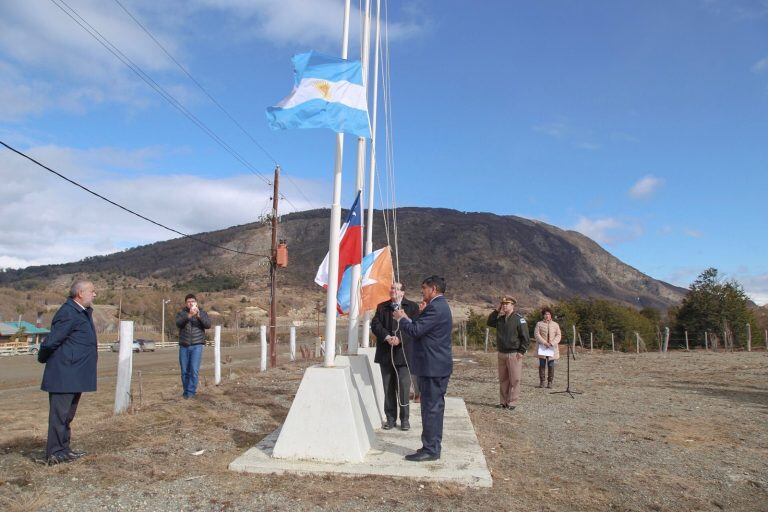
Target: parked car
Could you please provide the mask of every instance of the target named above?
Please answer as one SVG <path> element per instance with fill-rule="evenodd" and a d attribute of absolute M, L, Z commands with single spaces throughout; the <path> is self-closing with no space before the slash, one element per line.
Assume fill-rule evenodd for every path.
<path fill-rule="evenodd" d="M 140 339 L 136 339 L 133 343 L 133 352 L 145 352 L 149 351 L 154 352 L 155 350 L 155 342 L 152 340 Z M 111 344 L 110 348 L 112 352 L 119 352 L 119 341 Z"/>

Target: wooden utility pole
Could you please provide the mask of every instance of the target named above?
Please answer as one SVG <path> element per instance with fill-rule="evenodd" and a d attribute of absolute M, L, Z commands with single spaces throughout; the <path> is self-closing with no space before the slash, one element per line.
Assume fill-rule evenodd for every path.
<path fill-rule="evenodd" d="M 270 299 L 269 322 L 269 333 L 270 367 L 275 367 L 277 362 L 276 343 L 276 284 L 277 262 L 277 237 L 279 178 L 280 166 L 276 166 L 274 173 L 273 188 L 272 228 L 270 266 Z"/>

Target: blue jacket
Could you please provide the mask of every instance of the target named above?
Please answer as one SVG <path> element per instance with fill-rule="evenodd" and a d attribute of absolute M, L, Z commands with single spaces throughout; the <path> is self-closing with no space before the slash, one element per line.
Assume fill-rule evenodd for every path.
<path fill-rule="evenodd" d="M 412 338 L 411 344 L 413 353 L 410 363 L 411 373 L 418 376 L 427 377 L 446 377 L 452 374 L 452 344 L 451 340 L 452 322 L 452 315 L 446 299 L 441 295 L 432 300 L 415 320 L 410 321 L 403 318 L 400 322 L 400 329 Z"/>
<path fill-rule="evenodd" d="M 38 361 L 46 364 L 41 385 L 41 390 L 55 393 L 72 393 L 97 391 L 97 337 L 92 318 L 92 308 L 82 309 L 73 299 L 68 299 L 57 312 L 52 320 L 51 331 L 39 348 Z"/>

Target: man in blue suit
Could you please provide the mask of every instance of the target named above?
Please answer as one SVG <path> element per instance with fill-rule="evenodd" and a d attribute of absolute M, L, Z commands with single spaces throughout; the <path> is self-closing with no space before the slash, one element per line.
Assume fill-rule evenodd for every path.
<path fill-rule="evenodd" d="M 412 373 L 418 377 L 418 385 L 421 393 L 422 447 L 416 453 L 408 455 L 404 459 L 411 461 L 432 461 L 440 459 L 445 403 L 445 395 L 452 370 L 452 346 L 451 342 L 452 318 L 449 306 L 443 294 L 446 289 L 445 279 L 438 276 L 430 276 L 423 281 L 421 287 L 424 307 L 419 317 L 412 321 L 402 308 L 393 312 L 393 318 L 399 322 L 400 330 L 411 337 L 412 357 L 411 367 Z"/>
<path fill-rule="evenodd" d="M 68 299 L 59 309 L 52 320 L 51 331 L 41 345 L 38 354 L 38 361 L 46 364 L 40 389 L 49 393 L 49 421 L 46 451 L 46 460 L 49 465 L 70 462 L 83 456 L 86 452 L 74 451 L 70 448 L 71 429 L 70 425 L 74 418 L 82 392 L 95 392 L 97 380 L 97 338 L 92 316 L 92 304 L 96 294 L 93 283 L 87 281 L 79 280 L 72 285 Z"/>

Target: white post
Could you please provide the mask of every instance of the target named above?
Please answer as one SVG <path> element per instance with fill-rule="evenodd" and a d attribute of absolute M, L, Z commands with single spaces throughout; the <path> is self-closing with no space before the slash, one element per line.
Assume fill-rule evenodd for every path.
<path fill-rule="evenodd" d="M 690 350 L 689 346 L 689 342 L 688 333 L 686 329 L 685 334 L 685 339 L 686 347 L 686 351 L 688 351 Z"/>
<path fill-rule="evenodd" d="M 267 325 L 260 325 L 261 345 L 260 370 L 261 372 L 266 371 L 267 367 Z"/>
<path fill-rule="evenodd" d="M 751 326 L 748 322 L 746 325 L 747 329 L 747 351 L 750 352 L 751 350 L 751 336 L 752 338 L 751 330 Z"/>
<path fill-rule="evenodd" d="M 359 346 L 361 282 L 361 265 L 357 264 L 352 267 L 348 332 L 348 341 L 347 350 L 349 354 L 356 354 Z M 370 0 L 366 0 L 365 5 L 361 57 L 363 88 L 367 94 L 370 31 Z M 360 195 L 360 205 L 362 208 L 363 200 L 364 175 L 366 156 L 366 139 L 358 136 L 358 153 L 356 175 L 356 190 Z M 361 257 L 363 253 L 362 239 L 359 249 Z"/>
<path fill-rule="evenodd" d="M 214 381 L 215 385 L 219 385 L 221 382 L 221 325 L 215 326 L 214 343 Z"/>
<path fill-rule="evenodd" d="M 289 343 L 290 353 L 290 361 L 295 361 L 296 357 L 296 327 L 291 325 L 290 330 L 290 339 Z"/>
<path fill-rule="evenodd" d="M 366 237 L 364 254 L 367 255 L 373 251 L 372 236 L 374 201 L 374 189 L 376 162 L 376 136 L 377 114 L 378 86 L 378 76 L 380 41 L 380 0 L 377 0 L 376 29 L 374 53 L 372 108 L 371 133 L 371 148 L 368 183 L 368 197 L 365 226 L 366 230 Z M 365 349 L 370 347 L 370 325 L 372 312 L 366 311 L 364 314 L 364 319 L 362 335 L 362 345 Z"/>
<path fill-rule="evenodd" d="M 329 268 L 326 305 L 326 348 L 324 360 L 324 366 L 333 368 L 335 356 L 337 303 L 339 260 L 339 237 L 341 210 L 340 201 L 342 181 L 342 169 L 344 136 L 339 132 L 336 136 L 336 149 L 333 184 L 333 196 L 331 210 L 329 242 Z M 350 0 L 345 0 L 341 58 L 346 59 L 348 52 L 349 19 L 350 11 Z"/>
<path fill-rule="evenodd" d="M 593 352 L 593 332 L 590 332 L 590 353 Z"/>
<path fill-rule="evenodd" d="M 120 334 L 117 377 L 114 410 L 114 414 L 120 414 L 124 412 L 129 408 L 131 401 L 131 383 L 132 367 L 133 345 L 133 321 L 120 321 L 120 326 L 119 330 Z"/>
<path fill-rule="evenodd" d="M 705 330 L 704 337 L 705 350 L 709 350 L 708 343 L 708 334 Z"/>
<path fill-rule="evenodd" d="M 489 335 L 489 328 L 486 328 L 485 337 L 485 347 L 484 351 L 486 352 L 488 351 Z"/>
<path fill-rule="evenodd" d="M 615 333 L 611 332 L 611 338 L 612 352 L 615 352 L 615 343 L 614 334 Z"/>
<path fill-rule="evenodd" d="M 165 308 L 166 304 L 170 302 L 170 299 L 163 299 L 162 302 L 162 309 L 161 330 L 161 345 L 164 344 L 165 340 Z"/>
<path fill-rule="evenodd" d="M 665 327 L 664 338 L 664 346 L 663 350 L 666 354 L 668 352 L 669 346 L 670 335 L 670 331 L 669 327 Z"/>
<path fill-rule="evenodd" d="M 765 347 L 767 351 L 768 349 L 768 329 L 764 331 L 765 341 Z"/>
<path fill-rule="evenodd" d="M 638 332 L 635 332 L 636 338 L 636 353 L 639 354 L 640 352 L 639 343 L 640 345 L 640 337 Z"/>

